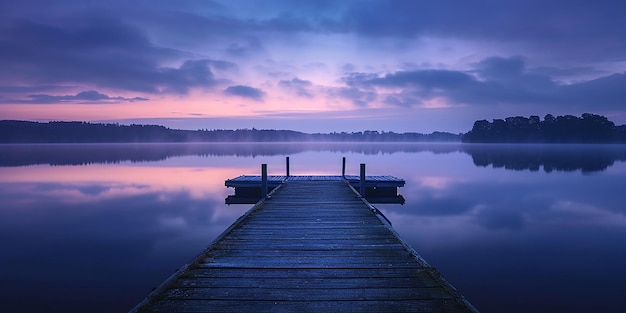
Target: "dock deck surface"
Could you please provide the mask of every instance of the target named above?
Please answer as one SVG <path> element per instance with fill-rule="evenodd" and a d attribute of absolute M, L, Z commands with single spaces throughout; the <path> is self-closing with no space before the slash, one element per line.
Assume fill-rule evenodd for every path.
<path fill-rule="evenodd" d="M 353 185 L 359 184 L 360 177 L 355 175 L 347 175 L 343 176 L 335 175 L 306 175 L 292 176 L 271 175 L 267 176 L 269 186 L 276 186 L 287 180 L 292 181 L 348 181 Z M 401 179 L 391 176 L 366 176 L 366 183 L 368 186 L 385 187 L 401 187 L 405 185 L 405 181 Z M 235 178 L 226 180 L 224 184 L 228 187 L 255 187 L 260 186 L 261 180 L 261 176 L 249 175 L 243 175 Z"/>
<path fill-rule="evenodd" d="M 153 292 L 132 311 L 137 312 L 401 312 L 476 312 L 472 306 L 430 266 L 405 244 L 381 217 L 343 181 L 287 180 L 266 199 L 261 201 L 238 220 L 190 264 L 185 266 Z"/>

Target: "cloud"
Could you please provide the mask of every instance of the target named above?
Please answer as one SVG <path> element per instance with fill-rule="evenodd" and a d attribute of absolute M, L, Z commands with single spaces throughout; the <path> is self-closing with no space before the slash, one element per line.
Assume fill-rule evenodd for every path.
<path fill-rule="evenodd" d="M 278 85 L 288 90 L 293 91 L 297 95 L 301 97 L 308 98 L 313 98 L 313 95 L 309 89 L 313 86 L 313 82 L 306 80 L 302 80 L 296 77 L 290 80 L 283 80 L 279 81 Z"/>
<path fill-rule="evenodd" d="M 188 92 L 189 88 L 196 87 L 212 87 L 218 84 L 218 81 L 215 77 L 209 66 L 213 62 L 210 60 L 187 60 L 178 69 L 174 68 L 158 68 L 154 74 L 158 75 L 155 79 L 154 83 L 159 91 L 170 93 L 175 93 L 184 94 Z"/>
<path fill-rule="evenodd" d="M 24 104 L 55 104 L 64 103 L 87 104 L 93 104 L 116 103 L 124 102 L 147 101 L 150 99 L 139 97 L 128 98 L 119 96 L 115 97 L 111 97 L 93 90 L 81 92 L 75 95 L 62 95 L 64 96 L 41 94 L 33 94 L 28 96 L 23 99 L 12 99 L 2 100 L 1 103 Z"/>
<path fill-rule="evenodd" d="M 265 92 L 259 89 L 252 87 L 241 85 L 236 85 L 234 86 L 230 86 L 224 90 L 224 93 L 227 94 L 251 99 L 257 101 L 262 101 L 265 96 Z"/>
<path fill-rule="evenodd" d="M 40 92 L 53 90 L 57 90 L 64 89 L 72 87 L 66 86 L 45 85 L 23 86 L 18 86 L 6 85 L 4 86 L 0 86 L 0 93 L 15 93 L 36 92 Z"/>
<path fill-rule="evenodd" d="M 413 71 L 401 71 L 390 73 L 380 76 L 375 74 L 359 73 L 354 73 L 341 79 L 350 87 L 350 94 L 357 96 L 366 91 L 370 94 L 386 94 L 383 101 L 384 103 L 398 106 L 408 107 L 422 104 L 424 100 L 428 100 L 440 97 L 446 97 L 453 96 L 455 92 L 460 92 L 474 87 L 477 83 L 476 79 L 467 73 L 458 71 L 442 70 L 417 70 Z M 367 101 L 373 101 L 377 97 L 368 97 Z"/>
<path fill-rule="evenodd" d="M 460 39 L 475 42 L 498 43 L 499 46 L 514 45 L 517 51 L 523 50 L 538 56 L 546 56 L 559 61 L 567 61 L 574 65 L 576 61 L 590 61 L 623 60 L 625 35 L 621 30 L 626 28 L 626 22 L 620 12 L 626 8 L 626 4 L 613 0 L 603 0 L 593 4 L 583 1 L 552 1 L 548 3 L 540 0 L 517 1 L 511 0 L 489 0 L 476 3 L 460 3 L 454 0 L 426 1 L 401 0 L 393 1 L 354 1 L 324 1 L 318 4 L 313 1 L 299 1 L 295 4 L 288 1 L 268 1 L 261 5 L 253 2 L 222 2 L 225 8 L 220 14 L 195 16 L 202 23 L 193 28 L 189 21 L 179 21 L 190 31 L 196 32 L 214 29 L 223 30 L 228 37 L 255 34 L 266 32 L 274 36 L 281 36 L 329 34 L 350 35 L 356 38 L 369 40 L 392 39 L 399 43 L 418 38 Z M 232 14 L 233 10 L 242 13 L 236 17 Z M 269 37 L 263 36 L 259 39 L 263 41 Z"/>
<path fill-rule="evenodd" d="M 238 65 L 234 63 L 228 61 L 220 60 L 203 59 L 201 60 L 195 60 L 197 61 L 201 61 L 206 62 L 206 65 L 210 67 L 214 71 L 237 72 L 239 69 Z"/>
<path fill-rule="evenodd" d="M 10 20 L 0 25 L 0 33 L 4 34 L 0 39 L 0 67 L 4 68 L 0 75 L 0 83 L 19 81 L 24 84 L 64 85 L 87 84 L 97 87 L 157 94 L 162 93 L 186 94 L 191 88 L 211 88 L 223 82 L 215 76 L 212 69 L 223 70 L 236 69 L 236 65 L 226 61 L 206 59 L 194 59 L 185 61 L 178 67 L 165 67 L 161 65 L 185 58 L 186 54 L 179 50 L 159 47 L 153 44 L 142 30 L 116 19 L 86 16 L 75 21 L 65 21 L 61 23 L 42 23 L 23 20 Z"/>
<path fill-rule="evenodd" d="M 617 73 L 611 75 L 584 82 L 573 84 L 559 86 L 557 100 L 562 104 L 570 104 L 580 106 L 588 104 L 591 110 L 606 108 L 617 109 L 623 109 L 626 104 L 626 73 Z"/>
<path fill-rule="evenodd" d="M 477 223 L 485 228 L 493 230 L 503 230 L 505 229 L 514 231 L 521 230 L 524 226 L 525 220 L 522 214 L 518 211 L 500 207 L 486 207 L 480 206 L 475 216 Z"/>
<path fill-rule="evenodd" d="M 369 74 L 362 74 L 362 73 L 345 78 L 347 85 L 358 86 L 364 86 L 369 87 L 376 86 L 392 88 L 393 87 L 405 87 L 418 85 L 425 89 L 446 88 L 453 88 L 471 83 L 474 79 L 468 74 L 460 71 L 440 70 L 416 70 L 414 71 L 400 71 L 388 74 L 381 77 Z"/>
<path fill-rule="evenodd" d="M 418 97 L 414 96 L 409 93 L 404 94 L 391 94 L 385 97 L 383 103 L 395 106 L 404 107 L 412 107 L 417 106 L 423 104 L 423 103 Z"/>
<path fill-rule="evenodd" d="M 315 31 L 315 25 L 310 21 L 308 17 L 301 16 L 297 16 L 293 14 L 287 13 L 280 13 L 276 16 L 259 22 L 259 26 L 266 30 L 274 31 L 291 32 L 308 32 Z"/>
<path fill-rule="evenodd" d="M 568 84 L 558 82 L 547 76 L 526 69 L 525 61 L 520 57 L 489 57 L 475 64 L 473 69 L 466 71 L 438 70 L 420 70 L 392 72 L 382 75 L 367 73 L 353 73 L 341 78 L 348 88 L 344 90 L 344 96 L 354 98 L 365 92 L 375 92 L 383 97 L 383 103 L 402 106 L 418 105 L 427 100 L 441 98 L 453 103 L 459 103 L 474 106 L 492 106 L 496 105 L 517 106 L 526 106 L 533 105 L 543 109 L 551 107 L 556 108 L 582 109 L 582 107 L 607 110 L 614 109 L 621 109 L 626 101 L 626 76 L 623 72 L 587 81 Z"/>
<path fill-rule="evenodd" d="M 522 75 L 525 69 L 525 62 L 522 57 L 516 56 L 507 58 L 497 57 L 489 57 L 477 63 L 476 66 L 478 72 L 484 79 L 491 80 L 506 79 L 512 77 L 518 77 Z"/>
<path fill-rule="evenodd" d="M 112 0 L 105 3 L 68 0 L 51 4 L 47 1 L 30 0 L 0 4 L 4 17 L 0 25 L 0 81 L 2 102 L 12 98 L 35 101 L 34 95 L 61 95 L 92 89 L 125 95 L 130 91 L 149 98 L 159 95 L 186 95 L 195 89 L 235 95 L 259 101 L 269 96 L 262 91 L 255 92 L 226 88 L 244 85 L 261 86 L 263 80 L 304 101 L 319 94 L 350 102 L 361 108 L 375 104 L 409 108 L 452 106 L 468 109 L 465 119 L 473 119 L 496 107 L 523 109 L 519 114 L 534 112 L 570 113 L 607 110 L 620 114 L 625 98 L 622 91 L 626 49 L 626 22 L 620 11 L 626 4 L 616 1 L 601 0 L 592 4 L 582 1 L 538 1 L 487 0 L 479 3 L 459 3 L 451 0 L 431 1 L 396 0 L 392 2 L 348 0 L 344 1 L 316 0 L 302 1 L 274 0 L 261 2 L 216 0 L 209 3 L 189 0 L 174 4 L 164 1 L 134 2 Z M 300 77 L 315 78 L 310 85 L 299 84 Z M 310 64 L 325 64 L 325 68 L 314 68 Z M 44 86 L 55 86 L 60 89 L 43 90 Z M 41 90 L 12 89 L 19 86 Z"/>
<path fill-rule="evenodd" d="M 327 92 L 328 96 L 332 98 L 338 97 L 350 100 L 353 104 L 359 107 L 367 107 L 369 104 L 377 99 L 378 95 L 375 91 L 364 90 L 354 87 L 339 87 L 337 88 L 330 88 Z"/>
<path fill-rule="evenodd" d="M 356 71 L 356 67 L 354 64 L 350 63 L 345 63 L 340 67 L 340 71 L 344 73 L 349 73 L 354 72 Z"/>
<path fill-rule="evenodd" d="M 589 76 L 597 77 L 598 76 L 610 74 L 611 73 L 605 70 L 600 70 L 590 66 L 559 67 L 553 66 L 540 66 L 529 69 L 529 72 L 540 75 L 556 78 L 584 77 Z"/>
<path fill-rule="evenodd" d="M 541 49 L 540 53 L 549 53 L 557 56 L 562 52 L 569 52 L 561 57 L 592 58 L 596 59 L 609 53 L 614 57 L 623 59 L 623 50 L 624 34 L 621 30 L 626 28 L 626 22 L 619 13 L 626 8 L 626 3 L 612 0 L 603 0 L 593 5 L 584 1 L 552 1 L 547 3 L 540 0 L 516 1 L 512 0 L 506 1 L 490 0 L 478 2 L 460 2 L 452 0 L 428 1 L 401 0 L 392 2 L 384 1 L 350 1 L 344 9 L 336 8 L 339 13 L 336 17 L 328 16 L 327 22 L 323 24 L 326 31 L 343 32 L 352 32 L 364 37 L 397 37 L 411 38 L 427 36 L 445 38 L 460 38 L 474 40 L 518 43 L 527 48 Z M 615 48 L 610 51 L 603 50 L 608 46 Z M 586 42 L 585 46 L 581 46 L 580 42 Z"/>
<path fill-rule="evenodd" d="M 244 39 L 244 43 L 231 43 L 227 48 L 227 52 L 231 55 L 240 57 L 244 57 L 264 50 L 263 45 L 261 41 L 258 37 L 254 36 L 249 37 Z"/>
<path fill-rule="evenodd" d="M 24 3 L 3 4 L 1 8 L 6 16 L 21 16 L 40 17 L 44 11 L 47 16 L 94 13 L 118 17 L 150 29 L 159 39 L 167 42 L 191 45 L 201 40 L 210 42 L 214 46 L 218 43 L 231 52 L 236 54 L 263 43 L 266 39 L 284 36 L 319 34 L 349 34 L 358 38 L 374 39 L 391 38 L 401 41 L 427 37 L 489 42 L 513 43 L 535 54 L 546 55 L 559 59 L 607 61 L 606 57 L 623 60 L 626 22 L 621 13 L 626 8 L 626 4 L 615 0 L 601 0 L 597 2 L 560 0 L 547 2 L 539 0 L 516 1 L 512 0 L 488 0 L 475 3 L 460 3 L 454 0 L 426 1 L 401 0 L 391 1 L 292 1 L 276 0 L 260 3 L 253 1 L 178 1 L 175 6 L 165 1 L 136 2 L 120 1 L 107 1 L 106 5 L 93 2 L 86 6 L 84 1 L 70 0 L 52 5 L 46 1 L 31 0 Z M 249 43 L 250 38 L 257 38 L 258 43 Z"/>

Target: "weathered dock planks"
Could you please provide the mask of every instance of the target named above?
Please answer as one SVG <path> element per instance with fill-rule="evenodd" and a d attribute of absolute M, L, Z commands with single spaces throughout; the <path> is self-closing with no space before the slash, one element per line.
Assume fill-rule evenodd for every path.
<path fill-rule="evenodd" d="M 210 247 L 153 292 L 130 312 L 326 312 L 331 311 L 354 312 L 477 312 L 472 306 L 431 267 L 400 239 L 397 235 L 346 182 L 339 180 L 287 180 L 272 193 L 270 198 L 262 200 L 224 232 Z"/>

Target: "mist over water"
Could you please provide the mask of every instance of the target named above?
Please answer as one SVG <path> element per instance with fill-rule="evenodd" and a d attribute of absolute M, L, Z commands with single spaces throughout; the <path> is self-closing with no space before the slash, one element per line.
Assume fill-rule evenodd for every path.
<path fill-rule="evenodd" d="M 504 145 L 438 144 L 312 144 L 240 144 L 140 144 L 0 145 L 0 289 L 0 311 L 35 311 L 96 312 L 127 311 L 182 265 L 190 260 L 252 205 L 224 205 L 224 199 L 234 191 L 224 187 L 224 180 L 244 174 L 259 174 L 261 163 L 267 163 L 270 175 L 283 175 L 286 155 L 290 157 L 292 175 L 325 174 L 340 175 L 342 156 L 347 158 L 349 174 L 358 174 L 359 163 L 366 163 L 368 175 L 392 175 L 406 180 L 406 186 L 398 190 L 406 200 L 406 205 L 378 205 L 402 237 L 482 312 L 625 312 L 626 302 L 622 297 L 626 286 L 626 211 L 622 189 L 626 184 L 626 148 L 622 145 Z"/>

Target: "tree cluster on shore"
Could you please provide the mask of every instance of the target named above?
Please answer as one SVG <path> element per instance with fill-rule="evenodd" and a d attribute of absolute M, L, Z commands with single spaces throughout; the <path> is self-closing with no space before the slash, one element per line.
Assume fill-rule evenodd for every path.
<path fill-rule="evenodd" d="M 495 119 L 491 122 L 484 120 L 477 120 L 470 131 L 464 134 L 455 134 L 444 132 L 435 132 L 428 134 L 410 132 L 402 133 L 379 131 L 317 133 L 312 134 L 289 130 L 269 130 L 247 129 L 227 130 L 221 129 L 179 130 L 156 125 L 122 125 L 114 123 L 62 122 L 0 121 L 0 143 L 113 143 L 166 142 L 456 142 L 460 141 L 470 143 L 626 143 L 626 125 L 617 126 L 604 116 L 586 113 L 579 117 L 571 115 L 555 116 L 547 114 L 542 121 L 539 116 L 523 117 L 519 116 Z"/>
<path fill-rule="evenodd" d="M 454 134 L 442 132 L 435 132 L 430 134 L 383 132 L 376 131 L 320 133 L 312 134 L 288 130 L 265 130 L 249 129 L 227 130 L 179 130 L 156 125 L 122 125 L 114 123 L 62 122 L 51 122 L 45 123 L 25 121 L 6 121 L 0 121 L 0 143 L 108 143 L 141 142 L 305 142 L 309 141 L 322 142 L 419 142 L 460 141 L 462 134 Z"/>
<path fill-rule="evenodd" d="M 491 122 L 484 120 L 476 121 L 470 131 L 463 136 L 462 141 L 470 143 L 626 143 L 626 125 L 617 126 L 604 116 L 587 113 L 583 113 L 581 117 L 570 115 L 559 116 L 555 117 L 548 113 L 542 121 L 538 116 L 523 117 L 519 116 L 502 119 L 495 119 Z"/>

